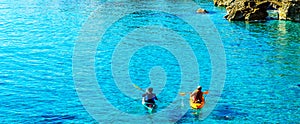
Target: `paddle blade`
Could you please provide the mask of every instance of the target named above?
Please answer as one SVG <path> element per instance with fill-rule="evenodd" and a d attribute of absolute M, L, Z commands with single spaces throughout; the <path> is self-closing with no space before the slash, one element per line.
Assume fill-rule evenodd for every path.
<path fill-rule="evenodd" d="M 208 94 L 209 93 L 208 89 L 207 91 L 203 92 L 203 94 Z"/>
<path fill-rule="evenodd" d="M 180 92 L 179 95 L 184 96 L 187 94 L 183 92 Z"/>
<path fill-rule="evenodd" d="M 134 84 L 133 85 L 134 87 L 139 90 L 144 91 L 143 89 L 138 86 Z"/>

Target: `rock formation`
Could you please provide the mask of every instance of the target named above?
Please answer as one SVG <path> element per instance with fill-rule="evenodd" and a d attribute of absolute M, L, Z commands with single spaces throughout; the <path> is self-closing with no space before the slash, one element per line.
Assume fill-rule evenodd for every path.
<path fill-rule="evenodd" d="M 295 1 L 285 2 L 283 2 L 283 6 L 278 9 L 279 17 L 280 20 L 289 20 L 293 21 L 300 22 L 300 0 L 296 1 L 296 0 Z"/>
<path fill-rule="evenodd" d="M 236 0 L 214 0 L 214 5 L 217 6 L 228 6 Z"/>
<path fill-rule="evenodd" d="M 261 20 L 265 20 L 268 15 L 267 11 L 268 5 L 269 4 L 262 4 L 256 5 L 258 4 L 254 2 L 250 2 L 241 0 L 242 1 L 237 1 L 232 4 L 226 8 L 228 13 L 225 17 L 226 19 L 231 20 L 243 20 L 248 21 Z"/>
<path fill-rule="evenodd" d="M 278 11 L 278 19 L 283 20 L 288 20 L 300 22 L 300 0 L 214 0 L 214 4 L 217 6 L 225 6 L 227 11 L 227 15 L 225 17 L 226 19 L 231 20 L 249 21 L 260 20 L 265 20 L 268 15 L 267 10 L 270 8 L 277 9 Z"/>

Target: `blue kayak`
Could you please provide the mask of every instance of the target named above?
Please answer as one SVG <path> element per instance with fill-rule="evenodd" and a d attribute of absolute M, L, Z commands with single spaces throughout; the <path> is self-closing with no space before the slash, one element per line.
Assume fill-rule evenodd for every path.
<path fill-rule="evenodd" d="M 145 102 L 143 98 L 142 103 L 142 105 L 147 109 L 149 113 L 152 113 L 155 108 L 156 110 L 157 106 L 157 105 L 152 103 L 146 102 Z"/>

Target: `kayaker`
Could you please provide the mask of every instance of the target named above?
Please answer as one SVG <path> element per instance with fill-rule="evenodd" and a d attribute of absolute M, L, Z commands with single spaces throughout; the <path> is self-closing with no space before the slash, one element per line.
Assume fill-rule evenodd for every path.
<path fill-rule="evenodd" d="M 192 92 L 190 96 L 195 99 L 194 100 L 193 102 L 196 103 L 201 103 L 202 102 L 203 94 L 208 94 L 208 91 L 202 92 L 201 89 L 202 91 L 202 87 L 200 86 L 198 86 L 196 90 L 193 92 Z"/>
<path fill-rule="evenodd" d="M 145 102 L 155 104 L 155 100 L 159 100 L 158 99 L 156 96 L 156 94 L 152 93 L 153 91 L 153 87 L 152 89 L 151 87 L 147 89 L 146 93 L 142 95 L 143 98 Z"/>

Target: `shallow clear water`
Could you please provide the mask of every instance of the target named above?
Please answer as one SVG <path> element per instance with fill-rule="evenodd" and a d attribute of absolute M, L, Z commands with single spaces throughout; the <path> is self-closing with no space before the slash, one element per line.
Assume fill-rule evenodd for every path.
<path fill-rule="evenodd" d="M 121 9 L 128 8 L 148 8 L 146 9 L 171 8 L 167 11 L 187 12 L 173 16 L 166 13 L 145 13 L 154 17 L 150 18 L 139 18 L 144 13 L 134 13 L 123 18 L 119 21 L 108 27 L 101 43 L 96 46 L 95 61 L 95 74 L 101 90 L 109 102 L 118 109 L 126 113 L 149 116 L 140 103 L 139 96 L 143 93 L 132 86 L 131 82 L 144 89 L 151 85 L 159 98 L 157 113 L 167 108 L 172 102 L 186 105 L 188 99 L 185 95 L 180 101 L 175 98 L 178 92 L 188 92 L 179 90 L 182 85 L 182 69 L 178 59 L 173 53 L 165 49 L 174 44 L 181 44 L 181 41 L 187 40 L 190 47 L 195 53 L 199 70 L 200 82 L 204 90 L 208 90 L 212 76 L 210 55 L 202 39 L 215 39 L 209 35 L 199 37 L 184 21 L 178 21 L 178 18 L 191 17 L 204 17 L 204 15 L 197 15 L 194 11 L 197 7 L 190 1 L 179 2 L 167 1 L 135 2 L 137 1 L 117 2 L 89 1 L 20 1 L 0 1 L 0 65 L 0 119 L 2 123 L 98 123 L 95 119 L 87 112 L 78 97 L 73 76 L 73 59 L 76 42 L 80 36 L 80 32 L 94 10 L 98 7 L 114 8 Z M 208 15 L 219 33 L 224 46 L 226 59 L 226 79 L 221 97 L 211 114 L 204 120 L 199 120 L 199 114 L 193 114 L 194 110 L 190 110 L 176 123 L 298 123 L 300 113 L 300 71 L 299 67 L 300 63 L 300 24 L 287 21 L 277 21 L 273 20 L 263 23 L 228 22 L 222 18 L 226 13 L 225 9 L 213 7 L 213 2 L 201 1 L 198 5 L 210 11 Z M 176 49 L 171 49 L 176 53 L 186 54 L 182 46 Z M 108 111 L 103 113 L 103 121 L 111 116 L 108 106 Z M 192 74 L 188 74 L 190 82 L 199 80 Z M 191 59 L 182 60 L 182 64 L 189 64 L 194 56 L 190 56 Z M 112 11 L 107 11 L 105 17 L 117 13 Z M 118 74 L 126 72 L 128 67 L 128 75 L 117 76 Z M 120 120 L 127 120 L 126 116 L 119 116 Z M 127 65 L 121 63 L 130 58 Z M 133 24 L 130 19 L 138 19 Z M 112 69 L 120 69 L 112 74 Z M 120 65 L 114 68 L 111 63 Z M 157 25 L 148 29 L 148 25 Z M 115 80 L 124 82 L 115 84 Z M 150 19 L 147 23 L 142 19 Z M 153 45 L 143 47 L 149 43 Z M 120 51 L 113 51 L 119 47 Z M 194 24 L 200 20 L 194 20 Z M 100 20 L 105 24 L 105 20 Z M 129 57 L 128 53 L 133 53 Z M 112 123 L 117 121 L 111 120 Z"/>

